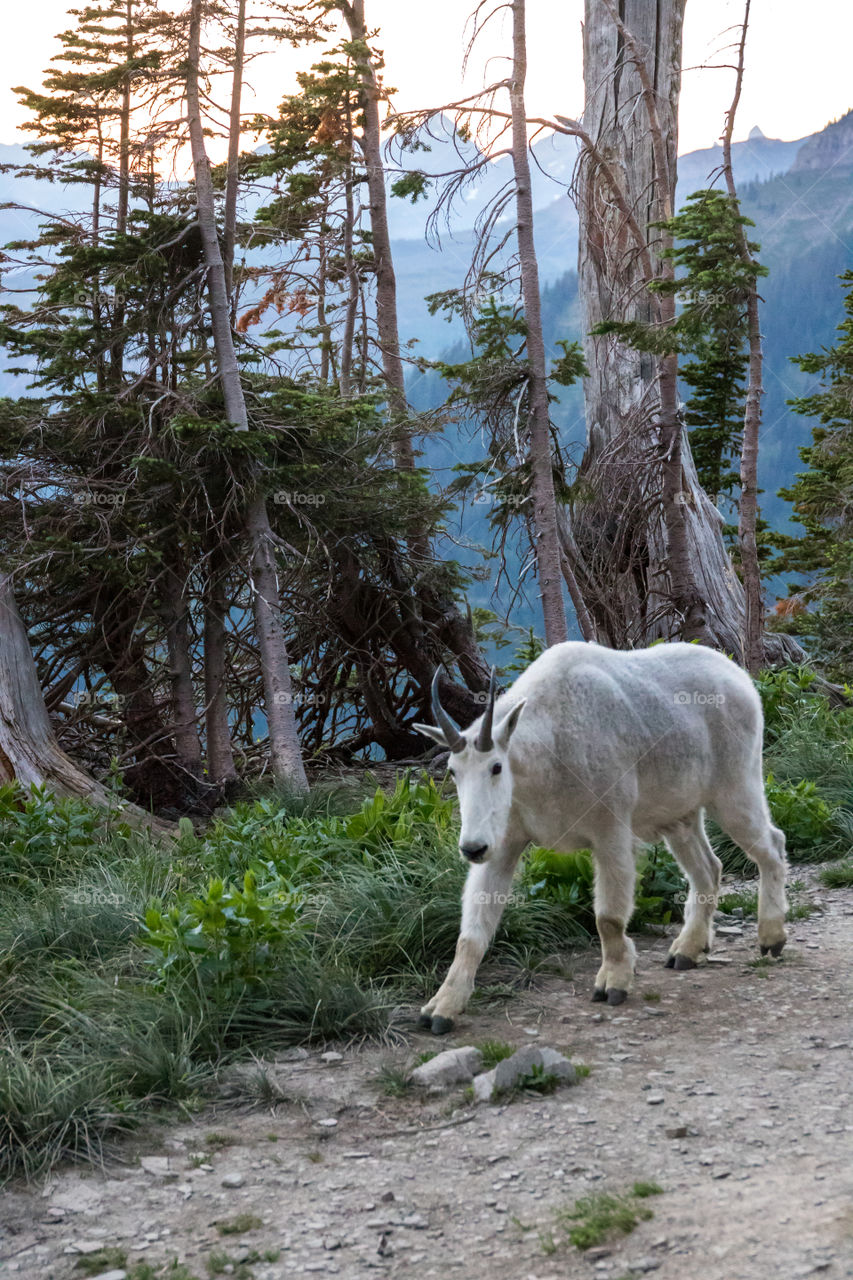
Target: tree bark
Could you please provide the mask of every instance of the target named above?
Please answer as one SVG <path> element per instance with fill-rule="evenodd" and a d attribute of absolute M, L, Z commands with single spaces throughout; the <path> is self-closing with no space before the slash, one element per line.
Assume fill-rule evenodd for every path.
<path fill-rule="evenodd" d="M 258 486 L 248 500 L 245 521 L 251 549 L 251 571 L 255 626 L 261 658 L 272 770 L 275 777 L 303 791 L 308 788 L 295 719 L 289 663 L 282 616 L 273 538 L 263 493 Z M 240 431 L 248 431 L 248 416 L 233 339 L 223 263 L 216 226 L 214 197 L 209 161 L 205 146 L 199 94 L 201 0 L 192 0 L 186 83 L 187 111 L 196 189 L 198 221 L 207 270 L 207 284 L 218 373 L 223 392 L 227 419 Z"/>
<path fill-rule="evenodd" d="M 210 558 L 204 604 L 204 650 L 205 718 L 208 775 L 211 782 L 219 786 L 227 786 L 237 781 L 237 772 L 234 761 L 228 710 L 226 664 L 226 636 L 225 619 L 227 608 L 224 573 L 224 565 L 220 563 L 222 557 L 214 552 Z"/>
<path fill-rule="evenodd" d="M 719 514 L 700 487 L 678 408 L 676 360 L 638 352 L 612 336 L 592 335 L 593 328 L 607 321 L 665 324 L 671 317 L 646 287 L 650 278 L 664 276 L 661 235 L 648 224 L 672 213 L 676 178 L 677 124 L 684 0 L 622 0 L 617 9 L 611 0 L 587 0 L 584 31 L 585 129 L 589 142 L 583 153 L 578 184 L 580 224 L 579 278 L 589 376 L 584 383 L 588 440 L 577 487 L 573 524 L 578 550 L 577 579 L 602 640 L 620 648 L 647 644 L 658 638 L 699 638 L 741 658 L 745 595 L 725 550 Z M 786 657 L 787 637 L 768 637 L 765 661 Z M 613 199 L 613 182 L 621 188 L 622 200 Z"/>
<path fill-rule="evenodd" d="M 539 274 L 534 239 L 533 210 L 524 91 L 527 71 L 525 0 L 513 0 L 513 67 L 511 88 L 512 148 L 517 220 L 517 237 L 529 372 L 527 393 L 528 401 L 534 536 L 546 642 L 548 646 L 568 640 L 568 633 L 562 590 L 561 559 L 551 452 L 550 418 L 545 347 L 542 328 Z"/>
<path fill-rule="evenodd" d="M 229 140 L 224 207 L 224 221 L 223 252 L 226 293 L 233 306 L 233 272 L 235 248 L 241 123 L 241 110 L 244 60 L 246 0 L 238 0 L 238 6 L 235 41 L 234 64 L 229 123 Z"/>
<path fill-rule="evenodd" d="M 748 373 L 740 467 L 739 523 L 738 528 L 742 572 L 746 601 L 743 643 L 745 665 L 753 675 L 762 667 L 764 653 L 764 604 L 757 544 L 758 446 L 762 416 L 761 399 L 763 392 L 763 362 L 757 278 L 752 276 L 747 297 Z M 750 13 L 750 0 L 746 0 L 739 44 L 734 95 L 727 115 L 723 138 L 723 170 L 728 193 L 736 208 L 740 208 L 732 164 L 731 149 L 734 126 L 742 89 L 745 47 Z M 739 251 L 744 263 L 752 262 L 745 226 L 739 226 Z"/>
<path fill-rule="evenodd" d="M 169 567 L 165 577 L 163 616 L 166 634 L 172 709 L 172 728 L 178 765 L 199 780 L 203 774 L 201 746 L 198 732 L 192 671 L 192 663 L 184 582 L 174 567 Z"/>
<path fill-rule="evenodd" d="M 10 577 L 4 575 L 0 580 L 0 783 L 17 781 L 22 787 L 43 786 L 56 795 L 82 800 L 105 810 L 118 820 L 155 834 L 171 833 L 175 828 L 134 805 L 124 803 L 80 769 L 59 747 L 51 726 L 26 633 L 16 605 Z"/>
<path fill-rule="evenodd" d="M 364 0 L 341 1 L 339 7 L 348 25 L 353 46 L 353 59 L 360 87 L 360 105 L 364 119 L 362 144 L 367 181 L 376 291 L 376 322 L 391 419 L 396 428 L 393 439 L 395 459 L 398 467 L 405 470 L 415 470 L 415 460 L 411 437 L 405 422 L 408 410 L 405 385 L 405 372 L 400 350 L 395 275 L 388 222 L 384 169 L 381 150 L 381 129 L 379 105 L 382 96 L 368 42 Z"/>

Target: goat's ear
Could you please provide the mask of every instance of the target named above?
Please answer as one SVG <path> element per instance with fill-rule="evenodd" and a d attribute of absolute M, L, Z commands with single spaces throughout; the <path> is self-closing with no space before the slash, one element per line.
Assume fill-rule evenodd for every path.
<path fill-rule="evenodd" d="M 494 730 L 493 735 L 494 740 L 501 749 L 506 749 L 526 704 L 526 699 L 522 699 L 516 704 Z"/>
<path fill-rule="evenodd" d="M 442 747 L 447 748 L 448 744 L 445 736 L 442 730 L 434 726 L 418 723 L 414 723 L 411 727 L 421 734 L 431 739 Z"/>

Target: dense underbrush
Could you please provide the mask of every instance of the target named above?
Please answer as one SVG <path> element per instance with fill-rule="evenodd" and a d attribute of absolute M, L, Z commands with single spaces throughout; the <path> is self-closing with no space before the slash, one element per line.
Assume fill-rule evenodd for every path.
<path fill-rule="evenodd" d="M 426 776 L 402 777 L 390 795 L 366 780 L 361 793 L 319 786 L 308 800 L 272 794 L 239 803 L 197 835 L 186 821 L 176 842 L 164 848 L 74 803 L 0 787 L 0 1177 L 40 1174 L 62 1158 L 98 1160 L 106 1139 L 135 1125 L 141 1113 L 166 1102 L 191 1108 L 202 1102 L 218 1068 L 231 1058 L 298 1043 L 392 1035 L 402 1005 L 419 1002 L 454 955 L 464 868 L 457 852 L 453 791 Z M 786 830 L 792 861 L 820 861 L 849 851 L 853 830 L 853 712 L 832 710 L 813 690 L 808 672 L 766 674 L 759 682 L 767 717 L 768 794 L 775 820 Z M 527 853 L 489 960 L 519 981 L 593 933 L 591 861 L 586 854 L 562 855 L 535 848 Z M 660 926 L 680 917 L 685 885 L 662 846 L 642 855 L 633 928 Z M 741 871 L 744 857 L 718 834 L 717 847 L 729 870 Z"/>

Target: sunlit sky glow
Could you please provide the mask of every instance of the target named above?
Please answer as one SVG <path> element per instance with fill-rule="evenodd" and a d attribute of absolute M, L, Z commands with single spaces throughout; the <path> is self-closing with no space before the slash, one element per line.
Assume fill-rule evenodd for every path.
<path fill-rule="evenodd" d="M 753 0 L 753 17 L 747 53 L 747 73 L 735 137 L 744 137 L 755 124 L 768 136 L 791 139 L 816 131 L 853 105 L 848 56 L 853 41 L 853 4 L 842 0 Z M 387 83 L 399 88 L 393 104 L 398 110 L 440 104 L 481 87 L 486 60 L 490 58 L 489 80 L 500 77 L 509 34 L 506 15 L 491 25 L 463 82 L 461 68 L 465 23 L 471 0 L 433 0 L 426 6 L 411 0 L 367 0 L 370 24 L 382 30 L 377 42 L 385 51 Z M 708 64 L 731 61 L 724 49 L 742 12 L 742 0 L 688 0 L 679 150 L 683 152 L 713 145 L 720 133 L 733 82 L 731 71 L 708 69 Z M 584 0 L 528 0 L 529 52 L 528 108 L 530 115 L 578 115 L 582 105 L 581 21 Z M 30 4 L 7 4 L 4 14 L 4 37 L 0 51 L 0 143 L 27 140 L 16 130 L 26 115 L 11 92 L 11 85 L 41 86 L 41 73 L 57 48 L 54 33 L 72 24 L 66 14 L 76 0 L 31 0 Z M 254 95 L 247 95 L 246 110 L 271 111 L 283 94 L 294 88 L 294 71 L 316 59 L 316 51 L 280 49 L 252 63 L 249 77 Z"/>

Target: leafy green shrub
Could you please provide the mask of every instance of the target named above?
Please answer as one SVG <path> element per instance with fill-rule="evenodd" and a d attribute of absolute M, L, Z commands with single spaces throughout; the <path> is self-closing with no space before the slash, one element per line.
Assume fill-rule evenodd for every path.
<path fill-rule="evenodd" d="M 804 851 L 812 849 L 826 842 L 832 831 L 833 813 L 828 804 L 818 795 L 815 782 L 807 779 L 802 779 L 794 785 L 777 782 L 771 772 L 766 776 L 766 794 L 774 822 L 783 830 L 787 841 L 795 850 Z"/>
<path fill-rule="evenodd" d="M 27 792 L 17 783 L 0 784 L 0 875 L 13 883 L 24 884 L 36 878 L 44 880 L 54 875 L 58 869 L 78 861 L 90 852 L 100 819 L 96 811 L 79 801 L 55 798 L 43 788 L 33 787 Z"/>
<path fill-rule="evenodd" d="M 211 880 L 204 896 L 182 895 L 181 900 L 164 911 L 159 905 L 151 905 L 145 913 L 142 938 L 156 953 L 153 961 L 161 981 L 168 981 L 175 976 L 182 982 L 190 970 L 202 985 L 229 999 L 248 984 L 255 983 L 265 971 L 275 963 L 282 948 L 292 945 L 299 931 L 300 896 L 274 873 L 259 887 L 256 871 L 246 870 L 241 889 L 218 878 Z"/>

